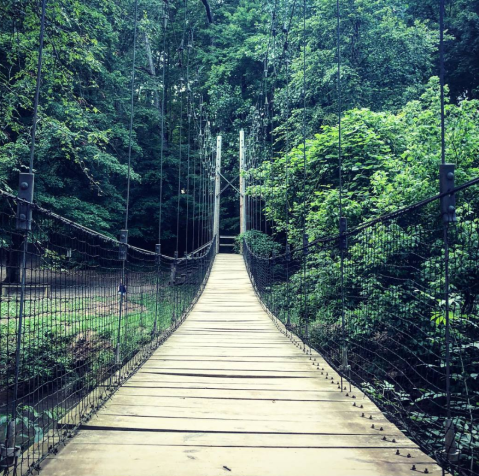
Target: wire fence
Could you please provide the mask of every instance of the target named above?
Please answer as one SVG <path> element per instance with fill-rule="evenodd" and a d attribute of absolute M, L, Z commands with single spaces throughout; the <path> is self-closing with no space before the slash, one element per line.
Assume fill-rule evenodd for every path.
<path fill-rule="evenodd" d="M 150 355 L 182 322 L 204 287 L 215 253 L 214 243 L 210 243 L 182 258 L 172 258 L 133 247 L 87 229 L 34 205 L 31 231 L 19 231 L 16 226 L 17 198 L 0 191 L 0 443 L 0 469 L 4 475 L 24 474 L 39 468 L 40 461 L 74 433 Z"/>
<path fill-rule="evenodd" d="M 362 389 L 397 426 L 452 473 L 471 476 L 479 473 L 479 186 L 476 181 L 469 186 L 457 188 L 457 222 L 444 224 L 439 208 L 441 198 L 435 197 L 341 235 L 318 240 L 304 248 L 269 257 L 259 256 L 253 252 L 255 243 L 244 243 L 244 256 L 251 279 L 259 296 L 272 315 L 282 321 L 286 329 L 301 338 L 306 350 L 310 346 L 323 355 L 343 377 Z"/>

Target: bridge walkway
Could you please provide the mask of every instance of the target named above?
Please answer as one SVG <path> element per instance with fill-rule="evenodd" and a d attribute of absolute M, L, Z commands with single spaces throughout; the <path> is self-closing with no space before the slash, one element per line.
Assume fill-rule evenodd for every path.
<path fill-rule="evenodd" d="M 392 424 L 365 395 L 356 388 L 350 392 L 338 390 L 338 376 L 320 356 L 313 352 L 312 359 L 280 332 L 262 307 L 255 294 L 240 255 L 217 255 L 206 290 L 185 322 L 126 383 L 57 455 L 48 459 L 42 472 L 46 476 L 206 476 L 228 475 L 251 476 L 397 476 L 419 473 L 442 474 L 440 468 Z"/>

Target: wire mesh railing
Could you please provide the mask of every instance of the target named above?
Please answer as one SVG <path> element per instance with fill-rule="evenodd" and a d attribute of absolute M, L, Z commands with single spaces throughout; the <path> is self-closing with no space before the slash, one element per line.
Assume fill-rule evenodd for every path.
<path fill-rule="evenodd" d="M 292 332 L 302 339 L 307 350 L 309 345 L 323 355 L 343 377 L 362 389 L 397 426 L 452 473 L 471 476 L 479 474 L 479 206 L 479 185 L 474 181 L 468 186 L 458 188 L 455 194 L 457 202 L 457 222 L 444 224 L 439 208 L 440 197 L 435 197 L 335 237 L 320 239 L 304 248 L 286 252 L 278 256 L 261 257 L 254 253 L 254 244 L 243 243 L 244 256 L 252 282 L 260 298 L 271 314 L 285 325 L 286 332 Z"/>
<path fill-rule="evenodd" d="M 133 247 L 92 231 L 34 205 L 30 231 L 17 230 L 17 198 L 2 192 L 0 197 L 0 469 L 4 475 L 23 474 L 39 469 L 39 463 L 93 414 L 124 380 L 128 378 L 181 323 L 204 287 L 215 253 L 214 243 L 210 243 L 182 258 L 172 258 Z"/>

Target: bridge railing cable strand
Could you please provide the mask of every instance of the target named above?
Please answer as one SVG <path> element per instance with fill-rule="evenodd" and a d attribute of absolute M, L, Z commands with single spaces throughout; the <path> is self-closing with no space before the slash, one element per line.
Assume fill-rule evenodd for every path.
<path fill-rule="evenodd" d="M 308 245 L 277 256 L 261 256 L 254 253 L 254 244 L 244 243 L 244 258 L 253 284 L 261 300 L 272 316 L 285 324 L 279 326 L 285 334 L 300 337 L 307 353 L 309 345 L 321 354 L 347 381 L 338 391 L 348 394 L 349 382 L 361 388 L 398 427 L 453 474 L 479 475 L 478 455 L 479 447 L 479 273 L 479 184 L 475 180 L 455 190 L 457 221 L 446 224 L 448 249 L 446 254 L 443 219 L 440 212 L 440 195 L 335 236 L 321 238 Z M 446 312 L 449 312 L 449 346 L 446 330 Z M 343 276 L 341 280 L 341 251 L 343 247 Z M 447 297 L 444 293 L 446 278 L 449 282 Z M 344 335 L 342 328 L 343 311 L 345 326 Z M 301 272 L 306 261 L 307 273 Z"/>
<path fill-rule="evenodd" d="M 134 247 L 93 231 L 32 204 L 33 217 L 30 231 L 18 230 L 16 220 L 18 198 L 0 191 L 0 436 L 1 440 L 0 469 L 4 475 L 23 474 L 36 470 L 42 459 L 70 437 L 79 426 L 85 422 L 182 322 L 204 287 L 215 253 L 214 243 L 210 243 L 180 258 L 173 258 Z"/>

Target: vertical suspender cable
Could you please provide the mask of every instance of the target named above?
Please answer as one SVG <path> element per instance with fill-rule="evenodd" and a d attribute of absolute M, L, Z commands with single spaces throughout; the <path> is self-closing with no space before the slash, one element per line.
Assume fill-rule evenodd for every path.
<path fill-rule="evenodd" d="M 40 29 L 38 57 L 37 72 L 35 96 L 34 101 L 34 105 L 32 129 L 30 152 L 29 173 L 33 173 L 33 169 L 35 146 L 36 132 L 37 128 L 38 112 L 40 90 L 42 70 L 44 39 L 45 27 L 46 5 L 47 1 L 43 0 L 42 3 L 41 20 Z"/>
<path fill-rule="evenodd" d="M 180 217 L 180 209 L 181 187 L 181 182 L 182 160 L 182 130 L 183 108 L 183 93 L 184 92 L 180 91 L 180 108 L 179 131 L 179 155 L 178 172 L 177 195 L 177 205 L 176 228 L 176 251 L 179 252 L 179 239 Z"/>
<path fill-rule="evenodd" d="M 180 220 L 181 189 L 182 156 L 182 139 L 183 123 L 182 125 L 183 117 L 183 107 L 185 80 L 183 76 L 183 55 L 185 39 L 185 34 L 187 26 L 187 0 L 184 0 L 184 26 L 183 35 L 180 48 L 180 65 L 181 70 L 180 85 L 180 107 L 179 130 L 179 156 L 178 173 L 177 196 L 177 205 L 176 228 L 176 252 L 179 253 L 179 242 Z"/>
<path fill-rule="evenodd" d="M 161 261 L 162 218 L 163 185 L 163 163 L 164 141 L 164 133 L 165 89 L 166 52 L 166 28 L 167 24 L 166 15 L 166 5 L 164 5 L 163 14 L 163 27 L 162 68 L 162 89 L 160 127 L 160 188 L 159 207 L 158 244 L 159 257 L 157 255 L 157 270 L 156 283 L 157 287 L 156 298 L 155 321 L 154 324 L 153 335 L 159 335 L 157 331 L 157 325 L 159 309 L 159 302 L 163 294 L 162 288 L 160 287 Z"/>
<path fill-rule="evenodd" d="M 340 28 L 341 24 L 340 7 L 340 1 L 336 0 L 337 18 L 337 83 L 337 90 L 338 112 L 338 168 L 339 190 L 339 215 L 341 218 L 343 213 L 342 206 L 342 193 L 343 195 L 342 182 L 342 100 L 341 77 L 341 56 L 340 45 L 341 37 Z"/>
<path fill-rule="evenodd" d="M 447 418 L 451 419 L 450 370 L 450 329 L 449 306 L 449 261 L 448 224 L 444 222 L 445 267 L 445 286 L 444 290 L 445 298 L 445 318 L 446 358 L 446 387 L 447 409 Z M 445 82 L 444 37 L 444 27 L 445 1 L 441 0 L 440 5 L 440 77 L 441 127 L 441 161 L 444 165 L 446 161 L 445 128 Z"/>
<path fill-rule="evenodd" d="M 445 454 L 449 463 L 457 462 L 459 453 L 455 441 L 455 428 L 452 420 L 451 405 L 451 327 L 450 304 L 449 300 L 450 296 L 449 244 L 449 235 L 448 237 L 449 224 L 448 220 L 443 220 L 444 256 L 444 267 L 445 279 L 444 290 L 445 312 L 445 361 L 446 380 L 445 384 L 446 396 Z M 441 122 L 440 126 L 441 130 L 441 162 L 444 166 L 446 162 L 445 111 L 445 47 L 444 43 L 445 21 L 445 0 L 440 0 L 440 82 Z M 443 467 L 443 475 L 445 471 Z"/>
<path fill-rule="evenodd" d="M 192 107 L 191 94 L 190 96 L 189 77 L 190 49 L 192 48 L 192 44 L 189 39 L 187 43 L 187 61 L 186 82 L 187 104 L 187 172 L 186 195 L 186 219 L 185 242 L 185 249 L 188 253 L 189 231 L 189 215 L 190 209 L 189 205 L 190 199 L 190 151 L 191 129 Z"/>
<path fill-rule="evenodd" d="M 129 136 L 128 160 L 127 190 L 124 227 L 126 240 L 127 240 L 127 235 L 129 216 L 130 187 L 131 179 L 131 166 L 132 144 L 132 137 L 134 113 L 134 94 L 135 78 L 136 56 L 137 31 L 138 15 L 138 0 L 135 0 L 134 7 L 134 26 L 133 49 L 133 54 L 131 80 L 131 94 L 130 113 Z M 120 300 L 119 307 L 117 337 L 116 354 L 115 358 L 118 371 L 118 382 L 120 382 L 121 376 L 121 331 L 123 312 L 124 297 L 126 290 L 126 270 L 127 250 L 124 250 L 124 254 L 122 257 L 122 262 L 121 281 L 119 289 Z M 126 245 L 119 245 L 123 247 Z"/>
<path fill-rule="evenodd" d="M 130 190 L 131 174 L 131 167 L 132 145 L 132 137 L 134 114 L 134 96 L 135 78 L 136 56 L 137 31 L 138 15 L 138 0 L 135 0 L 135 11 L 134 28 L 133 55 L 131 79 L 131 95 L 130 114 L 129 135 L 128 158 L 127 193 L 126 201 L 125 220 L 125 230 L 128 229 L 129 213 Z"/>
<path fill-rule="evenodd" d="M 342 167 L 342 99 L 341 66 L 341 19 L 340 0 L 336 0 L 337 26 L 336 30 L 337 50 L 337 72 L 338 130 L 338 170 L 339 192 L 339 200 L 340 236 L 345 230 L 341 223 L 344 219 L 343 214 L 343 190 Z M 343 377 L 343 373 L 349 370 L 347 354 L 346 333 L 345 310 L 344 268 L 345 243 L 341 235 L 339 244 L 340 250 L 340 275 L 341 297 L 341 351 L 342 355 L 341 360 L 341 364 L 342 372 L 340 373 L 341 381 L 341 392 L 344 392 Z M 349 381 L 350 389 L 351 392 L 351 383 Z"/>
<path fill-rule="evenodd" d="M 193 190 L 192 195 L 193 199 L 192 204 L 192 228 L 191 237 L 192 243 L 191 247 L 192 251 L 196 249 L 195 246 L 195 232 L 196 222 L 195 224 L 196 218 L 196 183 L 197 179 L 196 172 L 196 162 L 193 157 Z M 189 158 L 191 151 L 189 146 L 188 153 Z M 194 109 L 194 97 L 193 99 L 192 112 Z M 190 128 L 189 133 L 190 135 Z"/>
<path fill-rule="evenodd" d="M 306 230 L 306 194 L 307 172 L 306 136 L 306 14 L 307 0 L 303 0 L 303 79 L 302 88 L 303 104 L 302 127 L 303 157 L 303 184 L 302 223 L 303 245 L 303 302 L 305 321 L 304 350 L 306 350 L 306 342 L 308 341 L 309 335 L 307 300 L 307 246 L 308 242 Z"/>
<path fill-rule="evenodd" d="M 162 236 L 162 221 L 163 199 L 163 191 L 164 179 L 163 175 L 164 161 L 164 145 L 165 111 L 165 107 L 166 87 L 165 83 L 167 59 L 166 48 L 167 15 L 167 6 L 165 2 L 163 13 L 163 29 L 162 62 L 162 88 L 161 111 L 161 122 L 160 131 L 161 135 L 160 146 L 160 171 L 159 216 L 158 243 L 161 244 Z"/>
<path fill-rule="evenodd" d="M 26 262 L 29 232 L 27 228 L 23 233 L 23 240 L 21 264 L 21 281 L 19 311 L 17 327 L 17 331 L 15 353 L 15 368 L 11 417 L 7 428 L 5 441 L 3 446 L 9 456 L 13 449 L 13 458 L 14 474 L 17 473 L 18 458 L 22 449 L 16 446 L 16 423 L 18 403 L 18 394 L 20 374 L 21 348 L 22 344 L 23 322 L 25 301 L 26 279 Z M 35 148 L 35 143 L 38 118 L 38 112 L 42 74 L 46 10 L 47 0 L 42 0 L 39 41 L 36 84 L 33 108 L 33 117 L 31 137 L 29 168 L 29 173 L 33 175 L 33 171 Z M 8 465 L 5 469 L 5 474 L 8 474 Z"/>
<path fill-rule="evenodd" d="M 444 23 L 445 13 L 445 0 L 441 0 L 440 3 L 440 85 L 441 119 L 441 162 L 444 164 L 446 161 L 445 131 L 445 60 L 444 56 L 445 52 L 444 41 L 444 33 L 445 27 Z"/>
<path fill-rule="evenodd" d="M 286 150 L 285 191 L 285 207 L 286 235 L 286 250 L 287 254 L 286 259 L 286 279 L 287 295 L 289 300 L 290 286 L 290 253 L 289 232 L 290 224 L 289 201 L 289 190 L 290 156 L 290 137 L 286 126 Z M 295 0 L 292 7 L 289 24 L 285 30 L 286 39 L 284 43 L 283 50 L 285 57 L 286 79 L 286 112 L 285 116 L 286 122 L 289 118 L 290 112 L 289 69 L 289 63 L 290 59 L 289 54 L 288 36 L 296 4 L 296 0 Z M 291 316 L 290 307 L 287 305 L 287 315 L 286 326 L 287 330 L 290 330 L 291 322 Z"/>

